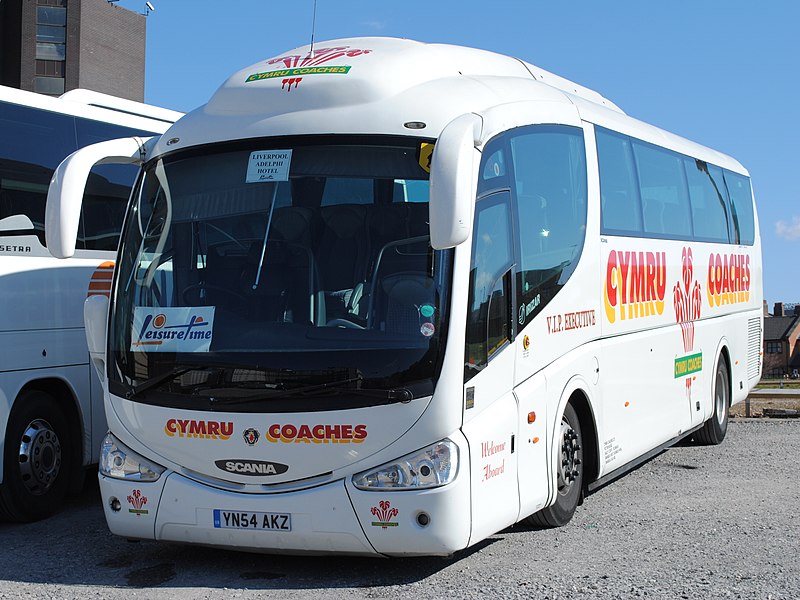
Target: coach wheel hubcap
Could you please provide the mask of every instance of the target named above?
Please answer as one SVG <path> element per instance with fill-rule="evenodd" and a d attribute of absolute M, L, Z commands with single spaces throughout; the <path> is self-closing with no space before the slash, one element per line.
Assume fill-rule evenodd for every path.
<path fill-rule="evenodd" d="M 579 478 L 580 452 L 580 447 L 577 433 L 575 431 L 565 419 L 561 424 L 561 459 L 559 463 L 557 478 L 558 493 L 565 494 L 569 493 L 572 485 Z"/>
<path fill-rule="evenodd" d="M 48 422 L 38 419 L 31 422 L 24 431 L 21 438 L 19 456 L 19 467 L 23 484 L 32 495 L 41 495 L 47 492 L 57 479 L 62 463 L 62 450 L 58 436 Z"/>
<path fill-rule="evenodd" d="M 728 393 L 727 384 L 724 372 L 719 368 L 716 375 L 715 396 L 715 413 L 717 421 L 721 426 L 725 422 L 727 409 L 728 409 Z"/>

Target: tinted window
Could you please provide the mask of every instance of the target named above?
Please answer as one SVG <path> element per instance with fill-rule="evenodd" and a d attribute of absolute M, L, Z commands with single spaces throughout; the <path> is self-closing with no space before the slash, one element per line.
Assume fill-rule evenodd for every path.
<path fill-rule="evenodd" d="M 669 238 L 686 239 L 692 236 L 687 187 L 681 155 L 637 140 L 633 140 L 633 146 L 640 186 L 644 232 Z"/>
<path fill-rule="evenodd" d="M 489 142 L 483 152 L 483 157 L 481 161 L 480 174 L 477 192 L 479 196 L 483 195 L 491 191 L 510 188 L 510 183 L 508 177 L 506 164 L 507 160 L 506 158 L 507 148 L 502 138 L 496 138 Z"/>
<path fill-rule="evenodd" d="M 749 178 L 726 170 L 724 176 L 730 196 L 732 205 L 731 209 L 734 232 L 734 242 L 747 245 L 753 245 L 755 234 L 755 223 L 751 187 Z"/>
<path fill-rule="evenodd" d="M 728 242 L 728 206 L 727 193 L 722 175 L 722 169 L 704 162 L 685 157 L 684 162 L 688 182 L 695 239 L 716 242 Z"/>
<path fill-rule="evenodd" d="M 596 134 L 600 177 L 602 233 L 613 235 L 632 235 L 713 242 L 753 244 L 754 238 L 754 212 L 749 179 L 687 156 L 610 131 L 596 126 Z"/>
<path fill-rule="evenodd" d="M 601 193 L 602 233 L 638 233 L 642 231 L 642 218 L 637 178 L 629 137 L 617 135 L 597 127 L 596 131 Z"/>
<path fill-rule="evenodd" d="M 37 23 L 47 25 L 55 25 L 66 26 L 66 8 L 60 7 L 39 6 L 37 9 Z"/>
<path fill-rule="evenodd" d="M 139 169 L 134 165 L 98 165 L 93 168 L 88 181 L 82 209 L 82 214 L 76 247 L 89 250 L 116 250 L 130 191 Z M 138 130 L 107 123 L 79 118 L 74 119 L 78 148 L 110 139 L 134 136 L 148 136 L 152 134 Z"/>
<path fill-rule="evenodd" d="M 64 157 L 76 149 L 72 119 L 65 128 L 64 117 L 56 114 L 20 106 L 0 103 L 0 219 L 14 215 L 23 214 L 29 217 L 40 240 L 44 245 L 44 212 L 47 191 L 52 172 Z"/>
<path fill-rule="evenodd" d="M 47 190 L 54 170 L 63 159 L 79 147 L 104 140 L 135 135 L 152 135 L 137 130 L 11 104 L 0 103 L 0 218 L 22 214 L 29 217 L 40 242 L 44 245 L 44 218 Z M 131 165 L 101 165 L 93 170 L 88 182 L 80 227 L 78 233 L 77 248 L 111 250 L 116 248 L 125 208 L 137 168 Z"/>
<path fill-rule="evenodd" d="M 508 193 L 498 193 L 479 201 L 476 208 L 474 227 L 468 311 L 466 332 L 465 381 L 469 379 L 486 364 L 491 356 L 510 339 L 511 333 L 507 316 L 510 291 L 509 269 L 513 261 L 511 217 Z"/>
<path fill-rule="evenodd" d="M 584 242 L 587 204 L 585 149 L 581 129 L 566 127 L 537 126 L 517 130 L 510 140 L 518 214 L 521 256 L 518 280 L 520 297 L 518 321 L 521 327 L 540 311 L 566 282 L 578 261 Z"/>

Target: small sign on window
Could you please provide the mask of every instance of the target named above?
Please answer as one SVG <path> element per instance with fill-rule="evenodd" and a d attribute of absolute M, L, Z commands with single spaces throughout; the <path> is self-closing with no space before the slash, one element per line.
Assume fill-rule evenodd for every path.
<path fill-rule="evenodd" d="M 251 153 L 249 158 L 246 177 L 246 183 L 266 182 L 289 181 L 289 171 L 291 162 L 292 150 L 269 150 L 267 151 L 256 151 Z"/>

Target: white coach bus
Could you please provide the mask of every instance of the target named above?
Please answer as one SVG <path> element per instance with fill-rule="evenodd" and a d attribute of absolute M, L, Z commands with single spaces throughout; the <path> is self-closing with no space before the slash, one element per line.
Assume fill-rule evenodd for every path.
<path fill-rule="evenodd" d="M 83 326 L 83 302 L 88 294 L 110 290 L 111 269 L 102 269 L 90 285 L 90 279 L 97 266 L 115 251 L 136 168 L 117 165 L 98 166 L 89 176 L 83 208 L 76 216 L 76 249 L 74 258 L 64 263 L 52 258 L 45 245 L 45 207 L 48 185 L 55 169 L 66 156 L 83 146 L 122 136 L 162 134 L 181 114 L 85 90 L 74 90 L 56 98 L 0 86 L 0 307 L 0 519 L 20 521 L 40 519 L 59 507 L 68 488 L 79 488 L 85 466 L 97 461 L 99 444 L 106 430 L 101 387 L 90 366 Z"/>
<path fill-rule="evenodd" d="M 77 212 L 85 170 L 95 160 L 139 160 L 143 167 L 125 219 L 111 297 L 89 297 L 84 311 L 92 359 L 105 382 L 109 427 L 100 459 L 100 486 L 108 524 L 116 535 L 272 552 L 447 556 L 519 521 L 551 527 L 567 523 L 586 494 L 687 435 L 715 445 L 725 436 L 729 404 L 743 400 L 760 375 L 762 283 L 758 229 L 748 173 L 736 160 L 631 118 L 598 94 L 516 59 L 478 50 L 395 39 L 357 38 L 300 48 L 237 72 L 202 107 L 184 117 L 159 139 L 142 147 L 133 139 L 80 151 L 60 166 L 48 199 L 47 246 L 60 256 L 72 255 L 75 226 L 63 217 Z"/>

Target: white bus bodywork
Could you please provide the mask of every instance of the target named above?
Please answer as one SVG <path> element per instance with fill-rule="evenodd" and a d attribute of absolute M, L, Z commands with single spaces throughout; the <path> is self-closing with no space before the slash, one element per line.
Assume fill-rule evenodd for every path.
<path fill-rule="evenodd" d="M 722 440 L 729 404 L 743 400 L 760 376 L 761 316 L 761 259 L 757 223 L 753 214 L 753 240 L 744 244 L 601 233 L 601 196 L 596 137 L 599 128 L 675 153 L 675 158 L 723 170 L 731 179 L 748 175 L 736 160 L 631 118 L 598 94 L 521 61 L 478 50 L 392 39 L 356 38 L 303 47 L 235 73 L 204 106 L 185 116 L 145 151 L 144 165 L 242 140 L 266 141 L 285 136 L 394 136 L 437 141 L 431 162 L 430 238 L 433 249 L 452 249 L 446 326 L 446 338 L 432 393 L 382 405 L 340 410 L 225 411 L 224 406 L 194 410 L 137 399 L 137 388 L 105 394 L 109 426 L 100 478 L 105 513 L 111 530 L 121 536 L 243 548 L 256 551 L 402 555 L 451 554 L 531 515 L 542 524 L 557 525 L 567 521 L 584 493 L 614 478 L 662 448 L 696 431 L 713 444 Z M 484 165 L 500 176 L 503 165 L 487 162 L 486 148 L 505 134 L 541 125 L 583 140 L 587 205 L 578 257 L 552 299 L 538 296 L 523 304 L 510 295 L 508 335 L 464 381 L 472 245 L 476 243 L 475 198 Z M 433 455 L 450 457 L 444 484 L 400 489 L 385 485 L 388 474 L 369 475 L 384 465 L 426 465 Z M 95 365 L 108 378 L 106 300 L 97 298 L 87 304 L 87 329 Z M 76 202 L 69 188 L 50 188 L 48 239 L 53 252 L 68 257 L 71 241 L 51 236 L 50 223 L 59 223 L 59 203 Z M 142 279 L 173 278 L 147 261 Z M 550 229 L 530 230 L 520 221 L 519 236 L 550 236 Z M 126 327 L 145 333 L 148 318 Z M 433 323 L 424 323 L 422 336 L 433 335 Z M 203 308 L 206 322 L 221 317 Z M 195 310 L 185 297 L 177 309 Z M 157 309 L 138 309 L 153 318 Z"/>

